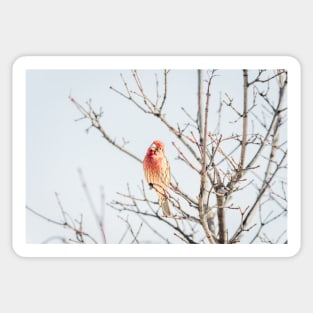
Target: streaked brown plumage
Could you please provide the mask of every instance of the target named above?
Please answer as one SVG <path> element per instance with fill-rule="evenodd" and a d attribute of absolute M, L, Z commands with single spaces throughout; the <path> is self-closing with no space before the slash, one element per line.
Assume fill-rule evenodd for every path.
<path fill-rule="evenodd" d="M 155 140 L 148 149 L 145 157 L 143 163 L 144 171 L 147 182 L 150 185 L 156 190 L 164 216 L 170 216 L 171 214 L 167 197 L 167 190 L 170 183 L 170 167 L 168 161 L 165 156 L 164 151 L 164 145 L 160 140 Z"/>

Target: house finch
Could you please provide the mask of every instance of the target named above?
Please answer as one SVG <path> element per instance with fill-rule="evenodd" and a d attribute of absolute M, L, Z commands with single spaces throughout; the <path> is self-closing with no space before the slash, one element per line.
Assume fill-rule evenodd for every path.
<path fill-rule="evenodd" d="M 155 140 L 148 149 L 145 156 L 143 163 L 144 171 L 147 183 L 156 190 L 164 216 L 170 216 L 171 214 L 167 197 L 167 189 L 170 183 L 170 167 L 168 161 L 165 156 L 164 151 L 164 145 L 161 141 Z"/>

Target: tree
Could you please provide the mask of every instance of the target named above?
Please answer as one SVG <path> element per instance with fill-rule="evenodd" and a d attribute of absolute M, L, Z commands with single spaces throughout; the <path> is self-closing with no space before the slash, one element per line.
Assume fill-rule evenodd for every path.
<path fill-rule="evenodd" d="M 141 232 L 144 227 L 151 230 L 154 237 L 160 242 L 171 243 L 175 242 L 192 243 L 229 244 L 240 243 L 287 243 L 287 206 L 286 183 L 287 155 L 286 126 L 286 116 L 287 70 L 247 70 L 241 71 L 241 80 L 234 82 L 241 91 L 242 96 L 238 100 L 228 92 L 214 89 L 215 80 L 223 78 L 224 70 L 197 70 L 197 101 L 193 104 L 194 111 L 189 113 L 185 107 L 176 107 L 184 112 L 188 122 L 178 121 L 174 123 L 167 117 L 168 95 L 174 82 L 169 79 L 174 71 L 163 70 L 161 80 L 156 74 L 155 79 L 154 101 L 141 78 L 140 71 L 132 70 L 130 80 L 121 75 L 123 88 L 109 87 L 112 91 L 142 112 L 141 119 L 150 114 L 174 136 L 172 144 L 177 154 L 177 161 L 185 164 L 183 178 L 178 179 L 174 169 L 169 192 L 165 194 L 169 201 L 174 213 L 172 217 L 164 217 L 154 193 L 149 191 L 149 187 L 144 181 L 140 182 L 140 191 L 134 191 L 135 187 L 127 184 L 127 192 L 118 192 L 116 199 L 107 204 L 111 208 L 115 209 L 127 227 L 119 242 L 123 242 L 126 233 L 131 234 L 131 243 L 142 243 Z M 118 149 L 134 162 L 142 162 L 142 158 L 127 147 L 128 140 L 116 140 L 102 124 L 103 110 L 97 108 L 88 100 L 84 106 L 71 95 L 69 99 L 81 114 L 81 118 L 91 123 L 88 129 L 95 129 L 109 144 Z M 84 238 L 90 236 L 82 228 L 82 220 L 71 223 L 63 212 L 64 219 L 63 226 L 71 227 L 75 234 L 78 242 L 85 243 Z M 102 222 L 102 217 L 96 210 L 88 191 L 88 187 L 81 172 L 81 179 L 84 190 L 102 233 L 102 242 L 106 243 L 105 231 Z M 190 189 L 183 182 L 193 176 L 197 184 Z M 217 111 L 212 109 L 212 95 L 216 103 L 217 93 L 219 98 Z M 139 226 L 132 223 L 128 216 L 136 217 L 140 222 Z M 62 203 L 58 202 L 63 213 Z"/>

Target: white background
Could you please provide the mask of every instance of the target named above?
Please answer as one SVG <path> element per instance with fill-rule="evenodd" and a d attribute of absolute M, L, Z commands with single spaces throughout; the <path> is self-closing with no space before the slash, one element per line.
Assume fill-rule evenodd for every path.
<path fill-rule="evenodd" d="M 293 312 L 302 308 L 308 311 L 313 308 L 310 300 L 311 290 L 305 283 L 312 281 L 312 211 L 309 203 L 312 151 L 312 111 L 311 98 L 312 46 L 306 34 L 312 27 L 310 3 L 306 1 L 265 1 L 251 4 L 251 1 L 222 1 L 211 3 L 207 1 L 115 1 L 110 4 L 98 1 L 54 1 L 49 3 L 37 1 L 13 1 L 1 4 L 0 13 L 1 52 L 0 65 L 0 127 L 1 145 L 0 164 L 1 202 L 0 208 L 1 234 L 0 238 L 1 278 L 0 289 L 1 295 L 0 311 L 7 312 L 31 311 L 36 312 L 93 312 L 102 311 L 123 312 L 127 311 L 146 312 L 174 311 L 186 312 L 204 310 L 223 312 L 263 312 L 268 311 Z M 298 256 L 288 259 L 64 259 L 25 259 L 15 256 L 11 245 L 11 66 L 15 59 L 23 55 L 55 55 L 161 55 L 263 55 L 290 55 L 296 57 L 302 65 L 302 117 L 303 132 L 302 157 L 303 163 L 302 248 Z"/>

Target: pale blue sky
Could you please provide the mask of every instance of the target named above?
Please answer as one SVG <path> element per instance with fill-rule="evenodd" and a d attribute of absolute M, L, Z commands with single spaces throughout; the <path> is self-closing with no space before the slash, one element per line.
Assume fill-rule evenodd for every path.
<path fill-rule="evenodd" d="M 128 149 L 143 158 L 149 144 L 156 139 L 162 140 L 166 146 L 166 153 L 170 162 L 173 174 L 178 178 L 182 187 L 195 195 L 198 191 L 198 178 L 182 162 L 175 160 L 177 153 L 171 144 L 173 140 L 180 146 L 179 142 L 155 118 L 140 111 L 132 104 L 109 89 L 109 85 L 123 91 L 120 73 L 130 82 L 132 77 L 129 71 L 115 70 L 27 70 L 27 131 L 26 135 L 27 145 L 27 205 L 53 219 L 60 220 L 62 216 L 57 204 L 54 192 L 59 194 L 65 209 L 72 217 L 77 218 L 83 213 L 85 229 L 96 237 L 100 238 L 98 231 L 81 186 L 77 169 L 82 169 L 95 202 L 99 208 L 100 199 L 99 188 L 103 185 L 107 203 L 116 198 L 116 192 L 126 192 L 126 183 L 130 184 L 135 193 L 144 176 L 140 164 L 123 154 L 104 140 L 94 128 L 88 134 L 84 131 L 90 124 L 86 121 L 75 121 L 81 115 L 67 97 L 70 95 L 82 104 L 90 98 L 96 108 L 102 107 L 105 113 L 102 119 L 102 124 L 112 138 L 119 140 L 123 137 L 130 141 Z M 197 99 L 197 80 L 196 71 L 186 70 L 170 71 L 168 82 L 168 97 L 165 106 L 166 118 L 175 125 L 178 120 L 182 125 L 189 120 L 180 108 L 183 107 L 194 116 L 196 111 Z M 217 71 L 218 76 L 213 80 L 209 127 L 213 132 L 217 122 L 216 112 L 219 106 L 220 93 L 227 92 L 234 100 L 234 104 L 240 108 L 242 101 L 242 72 L 239 70 Z M 41 243 L 49 237 L 64 233 L 61 228 L 45 221 L 27 212 L 27 242 Z M 108 242 L 117 243 L 124 231 L 126 225 L 116 217 L 117 213 L 107 206 L 105 224 Z M 162 71 L 146 70 L 139 73 L 148 95 L 155 99 L 155 72 L 162 79 Z M 222 130 L 224 137 L 234 132 L 240 133 L 241 124 L 229 124 L 227 120 L 235 120 L 236 116 L 232 111 L 223 108 Z M 243 205 L 252 201 L 251 194 L 247 193 L 244 199 L 240 199 Z M 150 240 L 151 233 L 147 230 L 143 230 L 144 240 Z M 237 217 L 229 214 L 230 224 L 238 222 Z M 139 220 L 133 217 L 132 222 L 138 226 Z M 273 87 L 273 95 L 277 96 Z"/>

